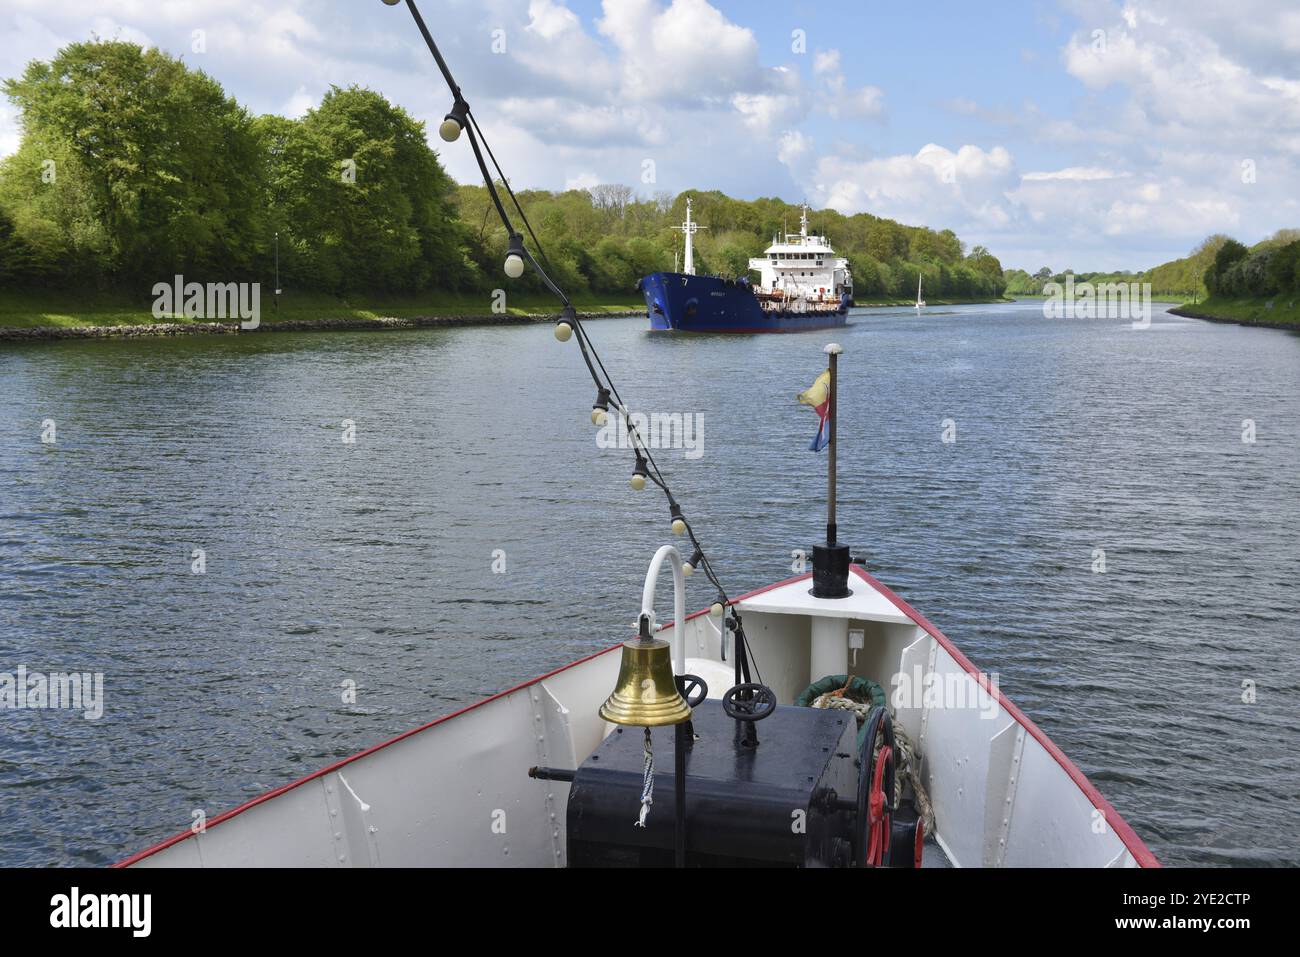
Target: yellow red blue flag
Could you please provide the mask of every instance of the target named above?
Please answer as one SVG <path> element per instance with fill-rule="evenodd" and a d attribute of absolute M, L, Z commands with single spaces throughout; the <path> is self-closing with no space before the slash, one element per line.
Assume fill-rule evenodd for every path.
<path fill-rule="evenodd" d="M 797 402 L 813 407 L 819 417 L 819 428 L 810 446 L 810 450 L 819 451 L 829 445 L 830 427 L 829 402 L 830 394 L 830 373 L 827 369 L 819 375 L 811 387 L 797 396 Z"/>

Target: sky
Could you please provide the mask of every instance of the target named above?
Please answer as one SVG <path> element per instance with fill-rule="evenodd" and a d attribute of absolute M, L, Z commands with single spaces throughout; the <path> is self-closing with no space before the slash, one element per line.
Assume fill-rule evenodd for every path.
<path fill-rule="evenodd" d="M 1300 227 L 1300 4 L 1293 0 L 998 0 L 994 3 L 852 0 L 422 0 L 419 7 L 514 187 L 560 189 L 622 182 L 644 196 L 695 188 L 749 199 L 765 196 L 955 231 L 968 245 L 985 244 L 1008 268 L 1143 269 L 1186 254 L 1208 235 L 1222 231 L 1251 244 L 1284 227 Z M 426 122 L 432 144 L 458 182 L 478 177 L 467 141 L 444 145 L 435 132 L 451 100 L 406 8 L 376 0 L 0 0 L 0 77 L 17 76 L 32 59 L 48 59 L 64 44 L 97 36 L 158 46 L 218 80 L 252 112 L 301 116 L 333 85 L 369 86 Z M 0 156 L 16 150 L 22 131 L 13 105 L 0 101 Z"/>

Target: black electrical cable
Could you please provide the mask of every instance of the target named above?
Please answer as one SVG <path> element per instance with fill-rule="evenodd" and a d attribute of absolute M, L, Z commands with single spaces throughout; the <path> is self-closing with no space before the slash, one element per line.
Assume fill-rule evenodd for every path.
<path fill-rule="evenodd" d="M 539 252 L 548 270 L 553 269 L 545 250 L 535 233 L 529 221 L 523 208 L 504 174 L 491 149 L 482 133 L 472 112 L 467 111 L 467 115 L 474 129 L 478 134 L 501 181 L 519 214 L 521 220 Z"/>
<path fill-rule="evenodd" d="M 570 323 L 577 336 L 582 357 L 598 389 L 608 387 L 625 419 L 635 449 L 646 461 L 650 470 L 647 476 L 665 493 L 671 508 L 678 504 L 643 438 L 628 416 L 627 407 L 568 297 L 546 271 L 552 267 L 544 249 L 489 145 L 416 5 L 415 0 L 405 0 L 418 28 L 454 98 L 455 107 L 461 107 L 469 122 L 464 128 L 489 195 L 506 230 L 512 237 L 518 234 L 505 208 L 483 155 L 485 149 L 524 227 L 545 264 L 545 270 L 525 247 L 524 256 L 540 277 L 543 283 L 563 304 L 562 320 Z M 725 611 L 730 602 L 688 520 L 682 517 L 685 531 L 691 543 L 701 556 L 700 566 L 709 582 L 717 589 Z M 738 629 L 740 640 L 749 649 L 742 629 Z"/>

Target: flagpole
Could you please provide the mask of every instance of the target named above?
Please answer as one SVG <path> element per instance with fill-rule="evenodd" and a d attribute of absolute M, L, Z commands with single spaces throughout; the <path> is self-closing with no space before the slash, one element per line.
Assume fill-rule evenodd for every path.
<path fill-rule="evenodd" d="M 829 356 L 829 393 L 828 412 L 830 420 L 830 427 L 828 447 L 828 492 L 827 515 L 827 545 L 835 545 L 837 536 L 836 504 L 837 458 L 837 443 L 836 439 L 837 421 L 837 365 L 838 355 L 843 351 L 841 346 L 832 342 L 825 347 L 825 351 Z"/>
<path fill-rule="evenodd" d="M 838 423 L 837 392 L 838 357 L 844 350 L 838 343 L 829 343 L 824 350 L 829 355 L 829 391 L 827 408 L 829 420 L 827 490 L 828 488 L 826 544 L 813 546 L 813 587 L 811 591 L 814 597 L 835 599 L 848 597 L 852 593 L 848 586 L 850 555 L 849 547 L 838 543 L 836 507 L 837 487 L 837 427 Z"/>

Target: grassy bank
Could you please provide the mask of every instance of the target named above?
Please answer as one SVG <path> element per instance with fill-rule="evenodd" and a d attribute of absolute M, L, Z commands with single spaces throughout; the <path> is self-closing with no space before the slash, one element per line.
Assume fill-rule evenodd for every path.
<path fill-rule="evenodd" d="M 153 318 L 152 299 L 132 299 L 119 294 L 0 289 L 0 329 L 64 329 L 80 327 L 112 327 L 169 324 L 190 325 L 207 321 L 180 317 Z M 325 320 L 373 321 L 384 318 L 405 319 L 428 316 L 491 316 L 492 299 L 486 294 L 433 293 L 414 296 L 358 296 L 347 299 L 315 293 L 292 293 L 282 296 L 277 310 L 273 298 L 264 294 L 261 304 L 261 321 L 265 324 Z M 644 310 L 644 301 L 636 294 L 626 296 L 610 295 L 575 298 L 575 305 L 582 313 L 618 313 Z M 554 298 L 547 293 L 527 292 L 508 296 L 506 313 L 517 316 L 554 315 L 559 312 Z M 1008 299 L 928 299 L 928 307 L 1013 301 Z M 906 299 L 859 302 L 858 306 L 885 307 L 911 307 L 915 302 Z"/>
<path fill-rule="evenodd" d="M 1266 299 L 1235 299 L 1212 297 L 1200 303 L 1185 304 L 1172 311 L 1177 315 L 1214 321 L 1295 329 L 1300 330 L 1300 297 L 1293 294 Z"/>
<path fill-rule="evenodd" d="M 326 295 L 296 293 L 282 296 L 277 310 L 272 297 L 264 295 L 261 304 L 262 323 L 331 319 L 369 320 L 426 316 L 491 316 L 492 299 L 486 294 L 430 294 L 396 297 L 356 297 L 346 300 Z M 0 328 L 68 328 L 82 326 L 126 326 L 158 324 L 152 313 L 152 300 L 133 300 L 120 295 L 67 293 L 49 290 L 0 290 Z M 554 297 L 543 293 L 518 293 L 507 298 L 507 313 L 514 315 L 552 315 L 559 312 Z M 575 299 L 575 304 L 581 312 L 620 312 L 645 309 L 640 296 L 610 296 Z M 170 318 L 161 321 L 171 323 L 192 323 L 205 321 Z"/>

